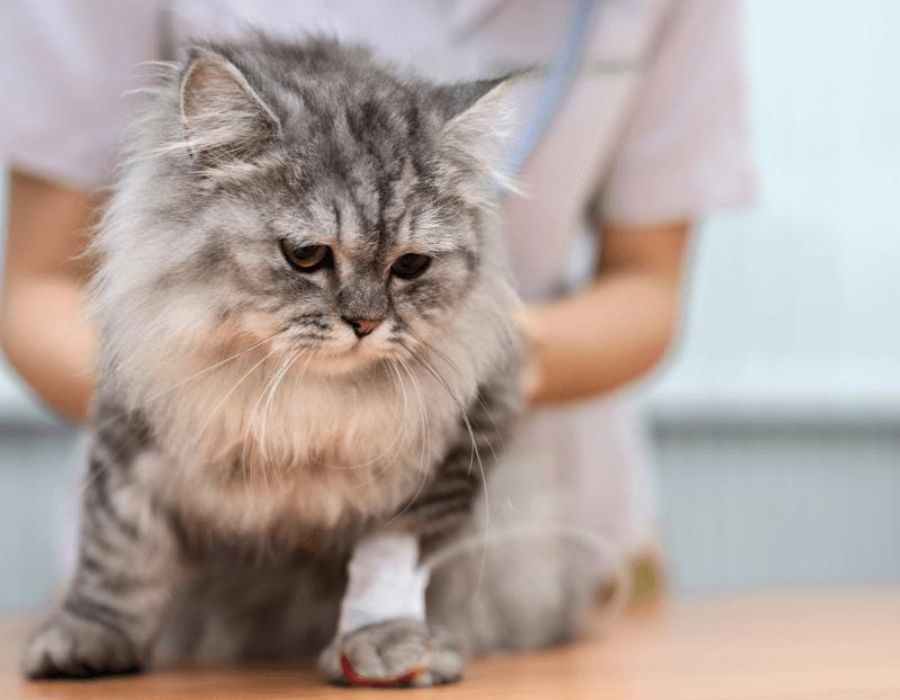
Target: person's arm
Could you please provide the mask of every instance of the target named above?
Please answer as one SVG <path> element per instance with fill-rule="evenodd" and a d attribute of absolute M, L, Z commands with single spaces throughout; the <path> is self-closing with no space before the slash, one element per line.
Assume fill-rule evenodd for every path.
<path fill-rule="evenodd" d="M 614 226 L 603 231 L 603 249 L 597 277 L 590 285 L 570 296 L 526 309 L 522 323 L 530 342 L 530 361 L 526 381 L 527 392 L 532 403 L 555 403 L 587 398 L 613 389 L 646 373 L 664 356 L 677 328 L 682 266 L 690 226 L 686 221 L 631 227 Z"/>
<path fill-rule="evenodd" d="M 749 146 L 746 96 L 741 57 L 741 3 L 737 0 L 696 0 L 676 3 L 663 15 L 656 40 L 640 72 L 640 87 L 615 150 L 615 158 L 598 177 L 597 199 L 587 204 L 591 219 L 617 222 L 684 221 L 656 226 L 611 226 L 603 232 L 602 266 L 596 280 L 587 288 L 570 297 L 539 306 L 526 316 L 526 332 L 533 336 L 533 399 L 537 402 L 556 402 L 584 398 L 607 391 L 643 374 L 661 358 L 673 336 L 678 313 L 680 270 L 690 221 L 722 208 L 746 205 L 754 199 L 755 181 Z"/>
<path fill-rule="evenodd" d="M 83 420 L 93 385 L 93 330 L 88 324 L 81 304 L 87 264 L 81 256 L 97 203 L 90 195 L 13 170 L 10 177 L 4 283 L 0 306 L 0 336 L 7 359 L 48 405 L 70 419 Z"/>

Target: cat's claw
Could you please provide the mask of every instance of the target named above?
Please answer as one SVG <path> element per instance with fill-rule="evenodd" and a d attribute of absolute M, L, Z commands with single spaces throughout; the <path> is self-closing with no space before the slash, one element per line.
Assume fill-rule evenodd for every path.
<path fill-rule="evenodd" d="M 463 677 L 464 659 L 444 635 L 433 633 L 424 622 L 412 619 L 397 619 L 366 626 L 335 641 L 320 657 L 320 667 L 331 682 L 363 687 L 400 687 L 407 686 L 424 687 L 455 682 Z"/>
<path fill-rule="evenodd" d="M 89 678 L 104 675 L 130 673 L 139 670 L 139 663 L 132 644 L 121 632 L 101 623 L 60 612 L 40 629 L 28 643 L 22 661 L 22 671 L 30 679 L 60 678 Z"/>

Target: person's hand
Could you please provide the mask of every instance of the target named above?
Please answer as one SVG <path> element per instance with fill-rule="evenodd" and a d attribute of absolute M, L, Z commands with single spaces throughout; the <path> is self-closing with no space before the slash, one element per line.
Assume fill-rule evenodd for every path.
<path fill-rule="evenodd" d="M 613 389 L 644 374 L 663 357 L 676 332 L 682 263 L 688 237 L 688 225 L 685 221 L 638 227 L 611 227 L 603 233 L 603 257 L 595 280 L 570 296 L 542 304 L 527 306 L 519 311 L 516 319 L 526 343 L 526 365 L 523 371 L 523 391 L 532 404 L 557 403 L 588 398 Z"/>
<path fill-rule="evenodd" d="M 542 369 L 540 361 L 540 346 L 543 342 L 540 335 L 540 323 L 538 315 L 528 306 L 522 306 L 516 311 L 515 320 L 524 342 L 524 361 L 521 378 L 523 395 L 528 403 L 533 403 L 542 392 L 543 378 Z"/>

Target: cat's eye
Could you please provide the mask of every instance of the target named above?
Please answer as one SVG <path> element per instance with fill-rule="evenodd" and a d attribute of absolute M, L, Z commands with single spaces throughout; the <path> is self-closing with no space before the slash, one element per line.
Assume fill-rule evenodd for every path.
<path fill-rule="evenodd" d="M 391 268 L 392 274 L 403 279 L 413 279 L 424 273 L 430 265 L 432 258 L 426 255 L 412 253 L 408 253 L 398 258 L 393 264 Z"/>
<path fill-rule="evenodd" d="M 292 246 L 287 240 L 281 240 L 280 245 L 282 253 L 289 264 L 300 272 L 310 273 L 325 267 L 333 267 L 333 257 L 330 247 L 326 245 L 316 245 Z"/>

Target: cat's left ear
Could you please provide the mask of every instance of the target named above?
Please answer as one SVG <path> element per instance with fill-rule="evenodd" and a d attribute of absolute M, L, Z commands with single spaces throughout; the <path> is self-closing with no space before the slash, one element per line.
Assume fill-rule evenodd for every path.
<path fill-rule="evenodd" d="M 499 169 L 502 155 L 513 125 L 513 109 L 509 98 L 512 86 L 522 74 L 515 74 L 497 78 L 437 87 L 435 98 L 445 122 L 442 133 L 449 143 L 476 157 L 493 178 L 503 179 Z"/>
<path fill-rule="evenodd" d="M 193 156 L 207 165 L 225 165 L 238 161 L 248 161 L 266 149 L 278 138 L 281 128 L 279 118 L 251 84 L 246 76 L 232 61 L 210 49 L 196 47 L 191 52 L 182 76 L 180 88 L 180 110 L 187 146 Z"/>

